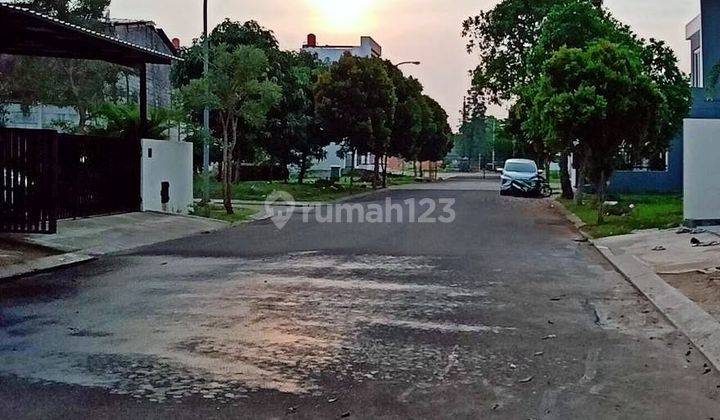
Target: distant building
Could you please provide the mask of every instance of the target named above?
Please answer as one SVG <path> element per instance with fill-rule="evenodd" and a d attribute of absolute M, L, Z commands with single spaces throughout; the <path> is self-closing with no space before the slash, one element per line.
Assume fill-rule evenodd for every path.
<path fill-rule="evenodd" d="M 307 42 L 303 47 L 303 51 L 315 54 L 320 61 L 327 63 L 333 63 L 338 61 L 345 55 L 349 55 L 357 57 L 372 58 L 372 57 L 379 58 L 382 56 L 382 48 L 371 36 L 363 36 L 361 37 L 359 46 L 329 45 L 318 45 L 316 35 L 310 34 L 307 38 Z"/>
<path fill-rule="evenodd" d="M 313 54 L 321 61 L 327 64 L 335 63 L 346 55 L 367 58 L 382 58 L 382 48 L 371 36 L 361 36 L 360 46 L 334 45 L 318 45 L 316 35 L 310 33 L 307 38 L 307 43 L 303 45 L 302 50 Z M 342 149 L 341 145 L 333 142 L 325 148 L 326 158 L 315 162 L 309 171 L 322 177 L 329 177 L 333 171 L 346 171 L 355 169 L 366 170 L 374 170 L 375 156 L 371 154 L 363 155 L 350 155 L 342 158 L 337 155 Z"/>

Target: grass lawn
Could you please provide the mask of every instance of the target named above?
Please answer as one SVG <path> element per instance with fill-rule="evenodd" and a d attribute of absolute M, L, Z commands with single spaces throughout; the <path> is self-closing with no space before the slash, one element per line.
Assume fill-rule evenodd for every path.
<path fill-rule="evenodd" d="M 597 226 L 596 200 L 588 198 L 582 206 L 576 206 L 572 200 L 560 200 L 566 208 L 578 216 L 581 220 L 587 224 L 583 229 L 593 237 L 597 238 L 629 234 L 636 230 L 651 229 L 668 229 L 679 226 L 683 220 L 683 201 L 681 196 L 675 195 L 642 195 L 622 195 L 611 199 L 619 202 L 616 208 L 625 209 L 629 212 L 623 215 L 610 215 L 606 216 L 604 225 Z M 631 204 L 635 207 L 630 209 Z"/>
<path fill-rule="evenodd" d="M 195 216 L 218 220 L 224 221 L 232 223 L 243 222 L 249 220 L 256 212 L 255 210 L 247 208 L 234 206 L 234 214 L 228 215 L 224 208 L 221 206 L 195 206 L 191 214 Z"/>
<path fill-rule="evenodd" d="M 337 184 L 332 186 L 316 185 L 315 180 L 307 180 L 303 185 L 293 181 L 288 183 L 278 182 L 257 181 L 241 182 L 233 185 L 233 200 L 264 201 L 268 195 L 275 191 L 285 191 L 294 197 L 298 201 L 321 202 L 330 202 L 347 196 L 373 190 L 371 185 L 357 180 L 351 185 L 348 178 L 344 178 Z M 222 199 L 222 184 L 211 177 L 210 193 L 211 199 Z M 413 177 L 409 176 L 388 177 L 388 185 L 402 185 L 414 182 Z M 194 194 L 196 198 L 202 197 L 202 189 L 203 181 L 201 176 L 196 175 L 194 185 Z"/>

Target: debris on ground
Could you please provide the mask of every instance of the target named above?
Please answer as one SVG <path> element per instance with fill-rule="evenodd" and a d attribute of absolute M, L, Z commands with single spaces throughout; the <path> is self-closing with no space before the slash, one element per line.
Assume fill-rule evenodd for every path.
<path fill-rule="evenodd" d="M 667 249 L 666 247 L 662 246 L 657 246 L 653 248 L 652 247 L 652 251 L 666 251 Z"/>
<path fill-rule="evenodd" d="M 329 403 L 333 403 L 337 401 L 339 399 L 337 398 L 328 398 L 327 401 Z"/>
<path fill-rule="evenodd" d="M 675 232 L 678 234 L 691 234 L 698 235 L 704 233 L 708 232 L 707 231 L 706 229 L 699 228 L 695 228 L 681 227 Z"/>
<path fill-rule="evenodd" d="M 529 377 L 519 380 L 518 383 L 527 383 L 531 382 L 534 378 L 534 376 L 529 376 Z"/>
<path fill-rule="evenodd" d="M 720 241 L 712 241 L 704 242 L 694 237 L 691 240 L 691 245 L 694 247 L 711 247 L 720 246 Z"/>
<path fill-rule="evenodd" d="M 535 355 L 533 356 L 538 357 L 544 355 L 544 352 L 543 351 L 539 351 L 533 354 Z"/>
<path fill-rule="evenodd" d="M 350 412 L 346 412 L 342 414 L 341 417 L 341 418 L 345 418 L 350 417 L 351 413 Z"/>
<path fill-rule="evenodd" d="M 586 237 L 580 237 L 575 239 L 572 241 L 579 243 L 585 243 L 589 242 L 589 239 Z"/>
<path fill-rule="evenodd" d="M 552 335 L 548 335 L 542 338 L 542 340 L 546 340 L 555 339 L 557 338 L 557 335 L 551 334 Z"/>

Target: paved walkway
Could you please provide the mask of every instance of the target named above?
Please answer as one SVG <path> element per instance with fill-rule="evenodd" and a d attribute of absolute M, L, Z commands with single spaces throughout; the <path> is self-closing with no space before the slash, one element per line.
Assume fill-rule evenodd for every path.
<path fill-rule="evenodd" d="M 228 227 L 227 223 L 215 220 L 193 217 L 144 212 L 122 214 L 87 218 L 62 220 L 58 222 L 58 233 L 54 235 L 26 235 L 25 239 L 29 242 L 34 244 L 68 252 L 80 252 L 88 255 L 95 256 L 132 249 L 161 242 L 195 235 Z"/>

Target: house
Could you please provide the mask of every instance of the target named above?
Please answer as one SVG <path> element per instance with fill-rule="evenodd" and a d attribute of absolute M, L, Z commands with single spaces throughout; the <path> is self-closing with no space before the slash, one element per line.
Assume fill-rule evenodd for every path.
<path fill-rule="evenodd" d="M 158 28 L 154 22 L 150 21 L 126 20 L 107 20 L 105 24 L 104 34 L 149 49 L 172 55 L 176 55 L 179 48 L 179 39 L 171 41 L 162 29 Z M 24 108 L 19 104 L 6 104 L 5 109 L 5 126 L 15 128 L 41 129 L 54 128 L 58 122 L 77 124 L 79 120 L 78 114 L 72 107 L 61 107 L 45 104 Z M 147 85 L 148 97 L 147 101 L 149 107 L 169 107 L 171 103 L 171 95 L 172 89 L 170 77 L 171 65 L 159 64 L 147 64 Z M 140 87 L 140 77 L 132 72 L 124 72 L 119 78 L 116 89 L 129 102 L 137 98 Z M 3 67 L 8 68 L 12 66 L 13 56 L 2 56 Z"/>
<path fill-rule="evenodd" d="M 710 0 L 701 0 L 701 14 L 686 25 L 686 39 L 690 42 L 691 66 L 691 80 L 693 99 L 688 119 L 709 119 L 720 118 L 720 103 L 708 98 L 709 92 L 706 88 L 714 66 L 720 62 L 720 3 Z M 679 192 L 684 188 L 684 133 L 679 133 L 672 141 L 666 154 L 654 160 L 654 165 L 647 161 L 629 170 L 617 170 L 610 181 L 610 189 L 615 192 L 626 193 L 653 192 Z"/>
<path fill-rule="evenodd" d="M 368 58 L 382 58 L 382 48 L 371 36 L 362 36 L 358 46 L 338 45 L 318 45 L 316 35 L 310 33 L 307 37 L 307 41 L 301 49 L 314 55 L 322 62 L 328 64 L 337 62 L 345 55 Z M 314 175 L 327 178 L 349 170 L 374 170 L 375 156 L 371 154 L 360 155 L 351 153 L 346 156 L 342 156 L 342 144 L 332 143 L 325 148 L 325 159 L 314 161 L 310 171 Z"/>
<path fill-rule="evenodd" d="M 192 202 L 192 144 L 180 141 L 146 139 L 133 136 L 121 137 L 104 137 L 68 134 L 46 129 L 15 128 L 1 127 L 0 133 L 0 192 L 0 232 L 56 233 L 58 219 L 82 217 L 119 212 L 154 211 L 173 213 L 187 213 Z M 174 54 L 139 45 L 104 33 L 85 28 L 12 4 L 0 3 L 0 23 L 10 35 L 0 45 L 0 70 L 7 71 L 6 58 L 18 55 L 104 61 L 136 71 L 138 75 L 137 92 L 141 127 L 148 123 L 148 106 L 151 102 L 148 86 L 148 67 L 155 65 L 169 66 L 178 58 Z"/>
<path fill-rule="evenodd" d="M 687 25 L 687 38 L 691 41 L 692 63 L 693 106 L 689 116 L 684 123 L 683 159 L 684 163 L 683 180 L 685 222 L 690 226 L 720 224 L 720 142 L 720 97 L 717 93 L 718 86 L 712 86 L 713 70 L 720 62 L 720 3 L 716 0 L 701 0 L 701 14 Z"/>

